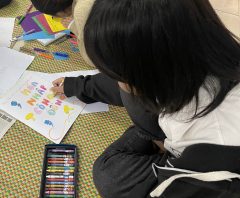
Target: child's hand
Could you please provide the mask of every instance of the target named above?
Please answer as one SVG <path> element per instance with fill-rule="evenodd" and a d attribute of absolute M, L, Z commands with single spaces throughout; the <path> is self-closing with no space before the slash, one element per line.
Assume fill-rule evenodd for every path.
<path fill-rule="evenodd" d="M 53 86 L 51 89 L 52 92 L 57 95 L 60 94 L 64 94 L 64 80 L 65 78 L 63 77 L 61 78 L 59 78 L 52 82 Z"/>

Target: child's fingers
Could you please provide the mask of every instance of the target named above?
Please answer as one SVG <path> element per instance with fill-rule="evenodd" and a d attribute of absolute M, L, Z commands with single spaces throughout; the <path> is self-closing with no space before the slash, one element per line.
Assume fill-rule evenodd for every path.
<path fill-rule="evenodd" d="M 64 94 L 64 91 L 63 86 L 58 87 L 57 85 L 56 87 L 52 87 L 51 90 L 54 94 Z"/>
<path fill-rule="evenodd" d="M 62 78 L 59 78 L 53 81 L 52 83 L 54 87 L 56 87 L 60 86 L 63 81 L 64 81 L 64 77 L 60 77 Z"/>

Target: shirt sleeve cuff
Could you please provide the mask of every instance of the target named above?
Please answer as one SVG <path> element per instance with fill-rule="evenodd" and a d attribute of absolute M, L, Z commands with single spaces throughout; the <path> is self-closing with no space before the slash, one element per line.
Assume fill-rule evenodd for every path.
<path fill-rule="evenodd" d="M 77 78 L 75 77 L 66 77 L 64 81 L 64 94 L 68 97 L 76 96 L 75 95 L 74 85 Z"/>

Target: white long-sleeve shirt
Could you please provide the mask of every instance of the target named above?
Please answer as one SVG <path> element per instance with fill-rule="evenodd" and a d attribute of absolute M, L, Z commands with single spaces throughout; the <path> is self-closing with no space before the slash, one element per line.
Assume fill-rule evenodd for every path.
<path fill-rule="evenodd" d="M 169 151 L 176 156 L 179 156 L 186 147 L 193 144 L 200 143 L 210 143 L 214 144 L 225 145 L 240 146 L 240 83 L 231 90 L 220 105 L 210 113 L 203 117 L 195 119 L 192 121 L 188 122 L 188 119 L 193 115 L 195 102 L 193 101 L 179 112 L 174 114 L 170 116 L 159 117 L 159 124 L 165 133 L 167 138 L 165 139 L 164 146 Z M 211 100 L 210 96 L 202 87 L 199 92 L 199 97 L 200 109 L 208 104 Z"/>

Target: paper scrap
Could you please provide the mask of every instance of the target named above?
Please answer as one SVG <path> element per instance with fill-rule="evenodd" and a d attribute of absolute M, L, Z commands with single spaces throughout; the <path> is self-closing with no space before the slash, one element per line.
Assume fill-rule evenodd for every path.
<path fill-rule="evenodd" d="M 26 69 L 32 62 L 34 59 L 34 57 L 17 51 L 15 50 L 3 47 L 0 47 L 0 58 L 1 62 L 0 67 L 0 97 L 4 95 L 11 87 L 13 87 L 18 80 Z"/>
<path fill-rule="evenodd" d="M 11 43 L 12 35 L 13 34 L 15 18 L 4 18 L 0 17 L 0 25 L 1 23 L 0 32 L 0 47 L 10 47 Z"/>
<path fill-rule="evenodd" d="M 0 110 L 0 140 L 3 137 L 10 127 L 14 124 L 16 120 L 8 114 L 3 111 Z"/>

